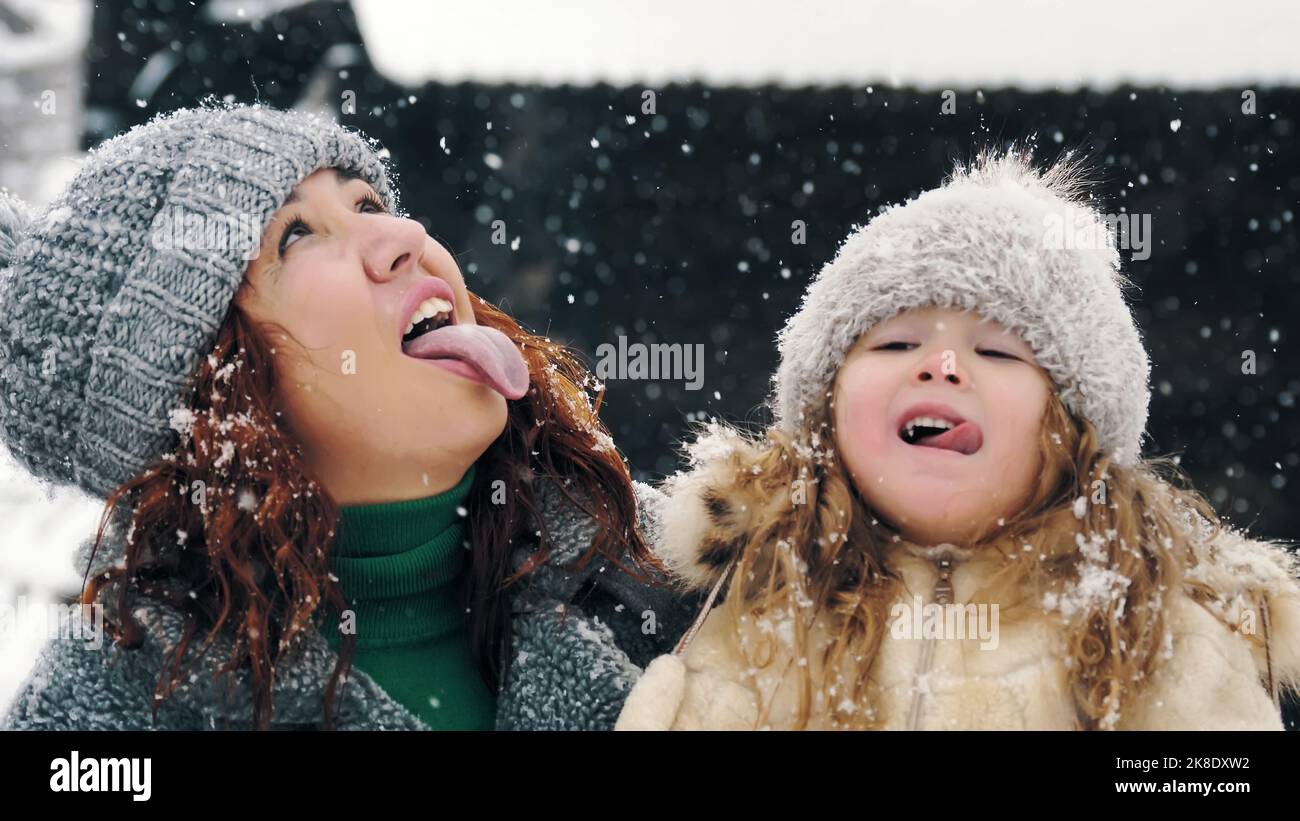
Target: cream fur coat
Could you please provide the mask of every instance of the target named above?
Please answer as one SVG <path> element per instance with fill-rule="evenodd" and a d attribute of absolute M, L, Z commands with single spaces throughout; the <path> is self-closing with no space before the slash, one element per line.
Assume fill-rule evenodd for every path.
<path fill-rule="evenodd" d="M 898 540 L 884 559 L 904 583 L 898 619 L 885 637 L 871 672 L 878 685 L 870 707 L 884 729 L 1074 729 L 1079 726 L 1067 683 L 1061 611 L 1044 609 L 1028 618 L 997 624 L 987 614 L 980 634 L 977 618 L 968 618 L 967 639 L 935 637 L 915 615 L 940 599 L 966 605 L 995 562 L 950 544 L 925 547 Z M 1283 547 L 1232 532 L 1198 548 L 1203 562 L 1196 575 L 1218 594 L 1208 607 L 1178 590 L 1166 596 L 1166 640 L 1155 673 L 1145 686 L 1128 698 L 1106 725 L 1115 729 L 1282 729 L 1280 710 L 1268 686 L 1271 677 L 1274 693 L 1300 685 L 1300 588 L 1295 560 Z M 799 701 L 797 661 L 789 651 L 758 671 L 750 669 L 739 652 L 736 623 L 727 617 L 727 608 L 715 607 L 683 653 L 657 657 L 634 686 L 615 729 L 780 729 L 792 726 Z M 688 589 L 710 589 L 728 559 L 700 546 L 734 541 L 738 525 L 705 500 L 728 497 L 724 470 L 705 462 L 671 480 L 657 543 L 660 556 Z M 809 729 L 829 729 L 831 716 L 816 684 Z M 743 635 L 780 634 L 780 627 L 746 620 Z M 810 649 L 817 649 L 829 638 L 824 623 L 810 630 Z M 822 679 L 818 652 L 806 652 L 816 682 Z M 757 690 L 768 710 L 761 723 Z"/>

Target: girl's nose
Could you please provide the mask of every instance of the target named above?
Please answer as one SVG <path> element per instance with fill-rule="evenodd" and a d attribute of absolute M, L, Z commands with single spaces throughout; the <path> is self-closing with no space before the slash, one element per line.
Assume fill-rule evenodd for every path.
<path fill-rule="evenodd" d="M 924 357 L 917 371 L 917 379 L 922 382 L 926 382 L 941 378 L 955 385 L 965 384 L 965 377 L 964 370 L 959 363 L 956 353 L 953 349 L 935 349 Z"/>

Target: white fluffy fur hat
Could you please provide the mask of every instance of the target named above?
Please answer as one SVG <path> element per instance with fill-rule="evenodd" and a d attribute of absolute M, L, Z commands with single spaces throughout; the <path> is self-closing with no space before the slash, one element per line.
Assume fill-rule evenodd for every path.
<path fill-rule="evenodd" d="M 780 359 L 771 400 L 779 428 L 795 435 L 815 427 L 837 371 L 854 342 L 877 323 L 907 309 L 931 306 L 971 310 L 1020 334 L 1055 382 L 1064 405 L 1075 415 L 1093 422 L 1102 448 L 1113 454 L 1116 464 L 1132 466 L 1140 457 L 1150 398 L 1148 356 L 1122 290 L 1129 283 L 1119 271 L 1119 255 L 1105 219 L 1083 195 L 1082 164 L 1067 157 L 1043 172 L 1037 171 L 1027 148 L 1014 148 L 1003 155 L 985 151 L 968 167 L 959 167 L 946 183 L 902 205 L 888 208 L 850 236 L 809 286 L 800 308 L 778 335 Z"/>

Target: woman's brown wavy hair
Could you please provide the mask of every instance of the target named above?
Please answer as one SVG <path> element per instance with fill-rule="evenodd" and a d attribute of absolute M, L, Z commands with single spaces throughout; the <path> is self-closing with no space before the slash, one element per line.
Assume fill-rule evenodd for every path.
<path fill-rule="evenodd" d="M 191 639 L 199 629 L 208 630 L 201 656 L 223 630 L 232 638 L 230 656 L 216 673 L 248 669 L 253 690 L 255 727 L 266 729 L 272 716 L 271 687 L 277 663 L 290 643 L 307 627 L 323 601 L 337 614 L 347 606 L 327 563 L 340 509 L 308 471 L 300 447 L 274 409 L 277 386 L 272 350 L 244 311 L 233 302 L 210 353 L 196 368 L 186 410 L 174 418 L 183 432 L 179 447 L 115 489 L 106 501 L 93 548 L 97 552 L 115 512 L 125 523 L 124 560 L 87 580 L 80 601 L 91 604 L 106 596 L 106 630 L 122 647 L 135 648 L 143 642 L 142 627 L 131 615 L 135 595 L 163 602 L 187 614 L 183 638 L 160 670 L 153 713 L 185 678 L 180 668 Z M 504 589 L 547 560 L 552 549 L 534 482 L 549 481 L 598 523 L 592 546 L 577 560 L 580 567 L 599 554 L 623 566 L 628 556 L 638 569 L 654 565 L 637 525 L 635 499 L 628 470 L 598 416 L 604 390 L 569 348 L 529 332 L 495 306 L 471 292 L 476 323 L 502 331 L 521 349 L 532 382 L 526 397 L 509 402 L 506 428 L 476 463 L 476 477 L 467 502 L 471 559 L 466 593 L 471 646 L 483 680 L 495 691 L 509 655 L 509 604 Z M 341 678 L 351 665 L 356 636 L 348 634 L 341 638 L 339 658 L 324 694 L 324 726 L 334 728 L 332 710 Z M 510 549 L 530 540 L 541 541 L 531 559 L 512 573 Z M 496 480 L 505 481 L 505 503 L 488 503 L 491 494 Z"/>

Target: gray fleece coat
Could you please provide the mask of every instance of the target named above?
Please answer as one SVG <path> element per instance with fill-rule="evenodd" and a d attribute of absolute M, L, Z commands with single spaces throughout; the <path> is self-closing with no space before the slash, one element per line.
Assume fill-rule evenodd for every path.
<path fill-rule="evenodd" d="M 652 657 L 670 651 L 693 617 L 695 598 L 681 598 L 673 589 L 638 582 L 602 558 L 593 559 L 581 573 L 564 569 L 590 545 L 596 525 L 547 481 L 538 495 L 555 546 L 549 562 L 535 570 L 512 594 L 512 649 L 498 694 L 497 729 L 611 729 L 634 682 Z M 213 677 L 217 667 L 229 657 L 229 640 L 223 635 L 174 694 L 161 702 L 155 724 L 151 707 L 165 652 L 175 646 L 184 625 L 184 615 L 160 603 L 141 601 L 133 612 L 147 631 L 143 646 L 128 651 L 105 639 L 98 648 L 90 640 L 50 639 L 0 722 L 2 730 L 172 730 L 253 729 L 252 695 L 246 671 Z M 338 657 L 313 626 L 282 657 L 273 686 L 272 730 L 323 729 L 323 693 Z M 339 730 L 417 730 L 430 728 L 354 666 L 336 699 Z M 636 486 L 640 523 L 647 535 L 656 527 L 661 495 L 640 482 Z M 100 568 L 121 559 L 121 545 L 106 541 L 95 560 Z M 536 548 L 535 544 L 518 548 L 511 559 L 517 568 Z M 90 542 L 78 553 L 79 569 L 84 569 Z M 186 656 L 201 643 L 197 634 Z"/>

